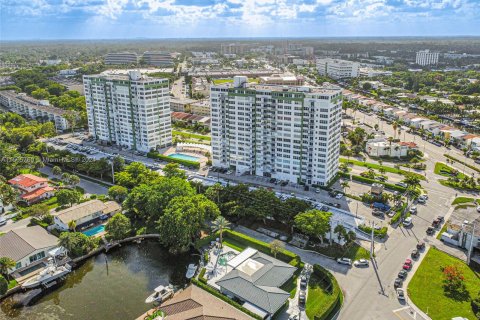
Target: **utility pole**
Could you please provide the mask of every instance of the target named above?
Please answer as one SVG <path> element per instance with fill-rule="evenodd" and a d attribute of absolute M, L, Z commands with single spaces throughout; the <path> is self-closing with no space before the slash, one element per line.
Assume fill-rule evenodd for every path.
<path fill-rule="evenodd" d="M 114 160 L 110 161 L 111 166 L 112 178 L 112 183 L 115 184 L 114 171 L 113 161 Z"/>
<path fill-rule="evenodd" d="M 370 259 L 372 259 L 373 261 L 374 249 L 374 232 L 375 224 L 373 220 L 371 223 L 371 242 L 370 255 Z"/>

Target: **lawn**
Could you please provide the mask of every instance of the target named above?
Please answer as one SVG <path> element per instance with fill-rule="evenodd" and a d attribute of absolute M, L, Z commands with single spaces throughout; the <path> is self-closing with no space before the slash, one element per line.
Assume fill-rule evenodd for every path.
<path fill-rule="evenodd" d="M 472 202 L 476 199 L 468 197 L 467 197 L 457 197 L 457 199 L 456 197 L 452 203 L 452 205 L 467 203 Z"/>
<path fill-rule="evenodd" d="M 435 165 L 434 173 L 440 175 L 448 177 L 453 177 L 452 172 L 457 171 L 457 178 L 462 179 L 466 176 L 465 175 L 457 170 L 443 163 L 439 162 L 438 161 Z"/>
<path fill-rule="evenodd" d="M 231 78 L 229 79 L 215 79 L 213 80 L 213 84 L 216 85 L 227 83 L 233 83 L 233 79 Z M 248 78 L 248 82 L 251 83 L 258 83 L 259 81 L 259 79 L 255 78 Z"/>
<path fill-rule="evenodd" d="M 13 280 L 9 281 L 8 286 L 8 288 L 9 290 L 15 287 L 15 285 L 16 287 L 18 283 L 17 282 L 14 278 Z"/>
<path fill-rule="evenodd" d="M 365 162 L 351 159 L 349 160 L 344 158 L 340 158 L 340 162 L 343 163 L 347 163 L 347 162 L 354 165 L 378 170 L 382 168 L 387 172 L 388 172 L 401 175 L 405 175 L 410 174 L 415 176 L 421 180 L 425 180 L 426 178 L 422 175 L 417 173 L 411 172 L 404 170 L 378 164 Z"/>
<path fill-rule="evenodd" d="M 187 138 L 191 138 L 195 139 L 211 141 L 211 136 L 197 134 L 181 131 L 177 131 L 173 130 L 172 133 L 174 136 L 177 135 Z"/>
<path fill-rule="evenodd" d="M 370 259 L 370 252 L 364 248 L 355 243 L 347 247 L 343 247 L 335 244 L 325 247 L 315 247 L 315 251 L 330 257 L 337 258 L 344 257 L 349 258 L 353 260 L 364 259 Z"/>
<path fill-rule="evenodd" d="M 431 248 L 426 255 L 422 263 L 415 274 L 408 287 L 408 293 L 411 300 L 423 311 L 428 313 L 432 320 L 439 320 L 450 319 L 454 317 L 464 317 L 470 319 L 476 318 L 471 308 L 470 299 L 477 297 L 480 286 L 480 275 L 468 267 L 464 262 L 445 253 L 435 248 Z M 443 275 L 441 268 L 450 265 L 457 265 L 462 272 L 465 278 L 466 294 L 460 295 L 448 296 L 443 287 Z"/>

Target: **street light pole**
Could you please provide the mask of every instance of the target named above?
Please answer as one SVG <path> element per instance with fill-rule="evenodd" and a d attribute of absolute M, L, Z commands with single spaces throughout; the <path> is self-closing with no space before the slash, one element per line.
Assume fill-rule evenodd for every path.
<path fill-rule="evenodd" d="M 476 224 L 474 223 L 473 222 L 473 227 L 471 237 L 470 244 L 468 252 L 467 261 L 467 265 L 469 265 L 471 260 L 471 256 L 473 248 L 473 239 L 475 235 L 475 228 Z"/>
<path fill-rule="evenodd" d="M 112 183 L 115 184 L 114 171 L 113 161 L 110 161 L 111 166 L 112 178 Z"/>

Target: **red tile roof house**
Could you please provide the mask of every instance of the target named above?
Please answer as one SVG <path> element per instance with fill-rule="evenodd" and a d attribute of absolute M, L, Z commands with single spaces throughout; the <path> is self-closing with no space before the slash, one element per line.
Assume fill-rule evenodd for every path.
<path fill-rule="evenodd" d="M 49 180 L 45 178 L 39 177 L 32 174 L 21 174 L 9 180 L 8 183 L 20 191 L 21 195 L 20 196 L 21 200 L 25 201 L 29 205 L 51 197 L 54 195 L 54 188 L 48 185 Z"/>

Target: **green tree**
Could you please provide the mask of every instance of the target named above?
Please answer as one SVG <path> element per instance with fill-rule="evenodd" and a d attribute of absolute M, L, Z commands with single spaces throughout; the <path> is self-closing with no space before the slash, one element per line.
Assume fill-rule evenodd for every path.
<path fill-rule="evenodd" d="M 53 83 L 49 85 L 47 89 L 49 94 L 52 95 L 58 96 L 62 94 L 66 89 L 65 86 L 62 85 L 58 83 Z"/>
<path fill-rule="evenodd" d="M 131 230 L 131 224 L 129 218 L 124 215 L 120 213 L 116 213 L 113 217 L 109 219 L 105 227 L 105 231 L 107 232 L 109 238 L 116 240 L 120 240 L 127 237 Z"/>
<path fill-rule="evenodd" d="M 223 232 L 230 227 L 230 222 L 222 216 L 218 216 L 212 223 L 212 231 L 215 232 L 219 232 L 221 246 L 223 246 Z"/>
<path fill-rule="evenodd" d="M 48 99 L 49 95 L 49 92 L 45 89 L 44 89 L 41 88 L 36 90 L 31 93 L 32 97 L 36 98 L 34 99 L 39 99 L 43 100 L 44 99 Z"/>
<path fill-rule="evenodd" d="M 337 238 L 339 242 L 339 244 L 342 240 L 347 240 L 347 232 L 344 226 L 340 224 L 339 224 L 334 228 L 334 232 L 337 234 Z"/>
<path fill-rule="evenodd" d="M 77 225 L 75 220 L 72 220 L 68 222 L 68 226 L 69 230 L 73 230 L 71 231 L 76 232 L 76 229 Z"/>
<path fill-rule="evenodd" d="M 55 165 L 52 169 L 52 174 L 56 176 L 60 176 L 62 173 L 62 171 L 60 167 L 56 166 Z"/>
<path fill-rule="evenodd" d="M 160 242 L 166 247 L 168 247 L 171 253 L 185 252 L 191 244 L 199 237 L 201 229 L 205 227 L 206 220 L 215 219 L 220 213 L 216 204 L 202 195 L 195 195 L 193 196 L 184 196 L 176 197 L 170 201 L 169 205 L 158 221 L 157 226 L 158 233 L 160 234 Z"/>
<path fill-rule="evenodd" d="M 123 170 L 124 170 L 125 166 L 125 161 L 122 157 L 118 156 L 117 156 L 113 158 L 113 164 L 114 170 L 115 172 L 119 172 Z"/>
<path fill-rule="evenodd" d="M 249 214 L 259 220 L 265 221 L 267 217 L 275 217 L 278 211 L 282 206 L 281 200 L 275 195 L 275 193 L 266 189 L 261 188 L 255 190 L 251 192 L 251 197 L 253 197 L 253 201 L 248 205 L 247 209 Z"/>
<path fill-rule="evenodd" d="M 59 238 L 59 245 L 63 247 L 68 251 L 69 255 L 73 258 L 85 255 L 96 247 L 95 241 L 84 234 L 80 232 L 63 232 Z"/>
<path fill-rule="evenodd" d="M 295 227 L 301 232 L 307 235 L 313 237 L 317 237 L 323 244 L 323 239 L 326 233 L 330 231 L 330 218 L 333 213 L 313 209 L 300 214 L 295 217 Z"/>
<path fill-rule="evenodd" d="M 79 184 L 80 182 L 80 178 L 76 175 L 70 175 L 69 179 L 69 183 L 71 186 L 75 186 Z"/>
<path fill-rule="evenodd" d="M 79 202 L 81 198 L 81 194 L 78 191 L 74 190 L 67 189 L 63 189 L 61 190 L 60 190 L 56 193 L 57 201 L 61 206 L 65 205 L 69 205 L 71 206 L 74 204 Z"/>
<path fill-rule="evenodd" d="M 275 216 L 276 219 L 281 221 L 288 225 L 293 226 L 293 222 L 296 215 L 309 210 L 313 208 L 310 203 L 306 201 L 293 197 L 289 198 L 283 202 L 283 210 L 277 210 L 277 214 Z"/>
<path fill-rule="evenodd" d="M 29 207 L 27 211 L 28 212 L 30 216 L 41 219 L 47 215 L 49 214 L 50 210 L 48 205 L 44 203 L 39 203 L 41 204 L 36 204 Z"/>
<path fill-rule="evenodd" d="M 0 296 L 4 295 L 8 290 L 8 282 L 4 277 L 0 275 Z"/>
<path fill-rule="evenodd" d="M 18 192 L 12 187 L 8 184 L 7 184 L 5 180 L 1 175 L 0 178 L 0 202 L 5 206 L 12 204 L 12 205 L 15 204 L 18 198 Z"/>
<path fill-rule="evenodd" d="M 179 169 L 179 164 L 177 163 L 169 163 L 161 170 L 163 170 L 165 177 L 169 178 L 173 177 L 177 177 L 182 179 L 186 179 L 187 177 L 184 170 Z"/>
<path fill-rule="evenodd" d="M 108 194 L 110 198 L 114 199 L 119 202 L 123 202 L 126 198 L 128 195 L 128 189 L 122 186 L 115 185 L 115 186 L 110 187 L 108 191 Z"/>
<path fill-rule="evenodd" d="M 280 252 L 281 252 L 285 249 L 285 245 L 282 241 L 275 239 L 269 243 L 269 247 L 271 252 L 274 256 L 276 259 L 276 255 Z"/>

